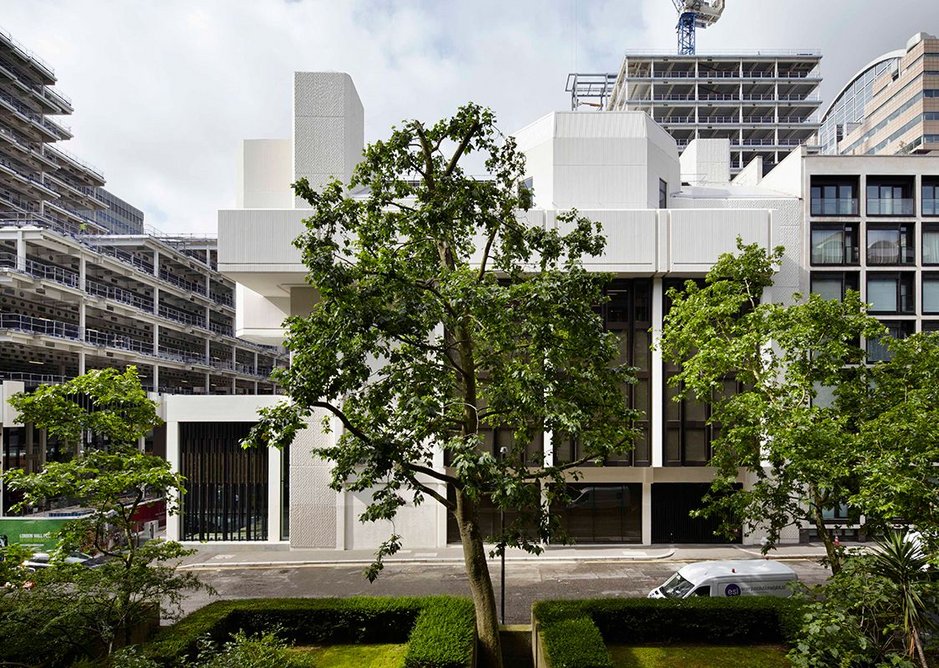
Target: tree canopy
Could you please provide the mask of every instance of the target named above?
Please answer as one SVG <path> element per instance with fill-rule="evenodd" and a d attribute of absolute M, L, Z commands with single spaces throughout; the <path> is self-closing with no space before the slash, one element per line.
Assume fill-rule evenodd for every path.
<path fill-rule="evenodd" d="M 790 304 L 775 303 L 763 298 L 782 257 L 782 248 L 769 252 L 755 245 L 745 246 L 738 242 L 738 255 L 722 255 L 701 286 L 693 282 L 669 293 L 673 304 L 666 317 L 661 344 L 665 359 L 681 364 L 681 371 L 672 380 L 682 393 L 712 403 L 711 422 L 717 428 L 711 463 L 718 470 L 708 511 L 768 532 L 767 550 L 777 542 L 783 529 L 792 525 L 813 527 L 824 541 L 833 570 L 840 568 L 841 555 L 824 516 L 826 510 L 847 507 L 856 523 L 863 514 L 868 531 L 882 531 L 898 518 L 935 528 L 937 497 L 933 462 L 939 461 L 939 416 L 937 412 L 939 336 L 920 334 L 904 340 L 885 340 L 886 328 L 870 315 L 857 292 L 848 290 L 842 300 L 826 300 L 817 295 L 794 295 Z M 869 363 L 864 342 L 883 339 L 891 353 L 886 361 Z M 732 486 L 744 470 L 756 480 L 752 485 L 735 492 Z M 730 394 L 720 394 L 721 383 L 728 378 L 738 381 L 743 390 Z"/>
<path fill-rule="evenodd" d="M 486 660 L 500 666 L 494 600 L 485 558 L 478 506 L 487 497 L 499 508 L 520 511 L 523 517 L 494 538 L 498 551 L 509 545 L 535 551 L 560 528 L 548 508 L 570 478 L 564 471 L 632 448 L 636 413 L 628 408 L 622 388 L 633 379 L 632 370 L 617 363 L 617 336 L 605 331 L 596 310 L 609 277 L 584 270 L 582 259 L 602 253 L 605 242 L 598 225 L 572 212 L 558 216 L 557 225 L 530 224 L 525 213 L 531 207 L 531 192 L 521 185 L 525 162 L 511 138 L 500 135 L 491 111 L 469 103 L 452 117 L 429 126 L 412 120 L 368 147 L 348 186 L 334 182 L 317 192 L 303 179 L 293 187 L 313 208 L 304 234 L 296 241 L 318 299 L 309 316 L 289 318 L 285 344 L 293 356 L 290 368 L 277 374 L 291 401 L 267 411 L 247 442 L 283 446 L 322 411 L 343 426 L 336 445 L 314 451 L 334 464 L 333 487 L 370 492 L 372 500 L 360 520 L 391 520 L 401 506 L 431 498 L 448 508 L 459 527 Z M 577 461 L 558 463 L 532 446 L 541 433 L 564 434 L 580 444 Z M 467 176 L 461 162 L 473 152 L 482 155 L 488 177 Z M 504 429 L 512 435 L 503 453 L 486 445 L 486 431 Z M 391 536 L 378 552 L 378 560 L 400 548 L 399 536 Z M 442 450 L 446 468 L 435 465 Z"/>
<path fill-rule="evenodd" d="M 36 585 L 30 592 L 15 588 L 4 591 L 6 608 L 0 624 L 4 629 L 4 643 L 14 652 L 22 642 L 42 645 L 45 637 L 57 638 L 48 651 L 88 652 L 103 648 L 110 652 L 140 622 L 162 608 L 165 617 L 177 613 L 184 591 L 204 588 L 192 574 L 176 572 L 174 561 L 191 553 L 175 542 L 158 540 L 141 543 L 137 511 L 145 501 L 165 501 L 168 514 L 177 511 L 176 500 L 185 479 L 162 458 L 140 452 L 137 441 L 162 423 L 155 406 L 141 386 L 134 366 L 122 372 L 115 369 L 95 370 L 60 385 L 41 386 L 30 394 L 20 393 L 9 399 L 22 420 L 77 445 L 86 431 L 94 431 L 93 445 L 63 461 L 47 462 L 42 471 L 28 473 L 17 468 L 2 473 L 6 488 L 23 493 L 23 498 L 12 510 L 20 511 L 58 499 L 80 507 L 84 513 L 66 523 L 59 535 L 60 542 L 51 567 L 29 577 Z M 97 568 L 65 563 L 64 558 L 75 550 L 87 550 L 108 558 Z"/>

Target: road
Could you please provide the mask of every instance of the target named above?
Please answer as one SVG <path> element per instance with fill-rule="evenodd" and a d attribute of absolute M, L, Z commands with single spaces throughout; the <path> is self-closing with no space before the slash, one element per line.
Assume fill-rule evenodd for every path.
<path fill-rule="evenodd" d="M 469 596 L 468 583 L 461 564 L 439 563 L 388 563 L 376 582 L 370 583 L 362 576 L 363 567 L 358 565 L 292 565 L 288 563 L 279 566 L 206 568 L 196 571 L 201 579 L 215 588 L 221 598 L 290 597 L 342 597 L 354 595 L 393 596 L 443 594 Z M 531 602 L 539 599 L 605 597 L 642 597 L 684 564 L 676 560 L 641 561 L 578 561 L 510 562 L 506 564 L 506 623 L 530 623 Z M 794 568 L 802 581 L 811 584 L 822 582 L 828 573 L 814 560 L 796 559 L 785 562 Z M 184 601 L 184 611 L 188 613 L 210 602 L 214 598 L 200 592 Z M 499 595 L 499 564 L 490 566 L 498 605 Z"/>

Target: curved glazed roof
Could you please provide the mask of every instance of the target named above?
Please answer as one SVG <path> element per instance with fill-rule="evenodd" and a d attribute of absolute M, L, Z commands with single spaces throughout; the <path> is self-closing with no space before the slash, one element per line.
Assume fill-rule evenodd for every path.
<path fill-rule="evenodd" d="M 876 58 L 862 68 L 852 77 L 848 81 L 842 88 L 829 105 L 822 117 L 821 124 L 827 120 L 829 114 L 834 107 L 841 99 L 849 88 L 868 71 L 880 64 L 889 60 L 902 58 L 907 53 L 907 49 L 898 49 L 884 54 Z"/>

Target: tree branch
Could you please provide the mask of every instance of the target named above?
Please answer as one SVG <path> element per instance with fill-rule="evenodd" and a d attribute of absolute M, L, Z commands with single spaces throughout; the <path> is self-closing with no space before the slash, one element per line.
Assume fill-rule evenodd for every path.
<path fill-rule="evenodd" d="M 473 123 L 467 133 L 462 139 L 451 158 L 449 163 L 444 173 L 444 176 L 450 176 L 453 172 L 462 156 L 468 147 L 469 143 L 481 127 L 478 120 Z"/>

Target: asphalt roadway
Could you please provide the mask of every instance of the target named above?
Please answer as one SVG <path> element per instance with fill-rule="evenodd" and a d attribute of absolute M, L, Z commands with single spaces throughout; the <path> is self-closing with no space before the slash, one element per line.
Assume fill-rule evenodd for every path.
<path fill-rule="evenodd" d="M 363 576 L 363 564 L 348 558 L 344 561 L 311 558 L 301 553 L 246 553 L 213 547 L 192 558 L 184 565 L 217 591 L 217 597 L 201 593 L 188 597 L 183 604 L 184 611 L 188 613 L 218 598 L 295 597 L 344 597 L 356 595 L 393 596 L 443 594 L 469 596 L 469 589 L 462 562 L 454 558 L 426 560 L 412 556 L 390 561 L 374 584 Z M 508 558 L 505 567 L 506 589 L 505 624 L 529 623 L 532 602 L 541 599 L 603 597 L 642 597 L 686 563 L 708 559 L 759 558 L 758 552 L 718 548 L 653 551 L 624 556 L 624 551 L 580 553 L 576 556 L 550 554 L 537 558 Z M 780 555 L 797 573 L 801 581 L 809 584 L 822 583 L 828 572 L 819 565 L 817 551 L 809 549 Z M 500 598 L 500 561 L 496 559 L 489 564 L 498 606 Z"/>

